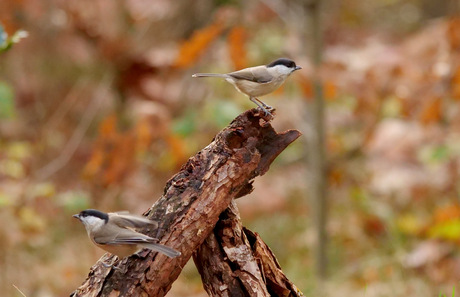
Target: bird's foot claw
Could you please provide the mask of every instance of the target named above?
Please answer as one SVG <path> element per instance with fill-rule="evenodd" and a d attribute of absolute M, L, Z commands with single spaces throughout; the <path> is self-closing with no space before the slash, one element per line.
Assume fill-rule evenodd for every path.
<path fill-rule="evenodd" d="M 270 106 L 269 106 L 257 98 L 255 97 L 250 97 L 250 100 L 258 106 L 260 110 L 262 110 L 264 113 L 264 117 L 269 117 L 271 120 L 273 117 L 273 116 L 271 112 L 269 112 L 274 110 L 274 108 Z"/>
<path fill-rule="evenodd" d="M 265 112 L 264 113 L 264 117 L 269 117 L 270 119 L 274 117 L 272 113 L 270 112 L 274 110 L 275 109 L 269 106 L 266 106 L 269 108 L 263 107 L 259 107 L 261 111 Z"/>
<path fill-rule="evenodd" d="M 256 99 L 260 104 L 261 102 L 262 107 L 263 107 L 268 110 L 272 110 L 274 108 L 264 103 L 263 101 L 259 100 L 256 98 Z"/>
<path fill-rule="evenodd" d="M 254 102 L 260 107 L 262 107 L 266 109 L 271 109 L 269 110 L 273 109 L 272 107 L 266 104 L 262 101 L 259 99 L 255 97 L 253 97 L 254 100 L 258 102 L 259 103 Z"/>

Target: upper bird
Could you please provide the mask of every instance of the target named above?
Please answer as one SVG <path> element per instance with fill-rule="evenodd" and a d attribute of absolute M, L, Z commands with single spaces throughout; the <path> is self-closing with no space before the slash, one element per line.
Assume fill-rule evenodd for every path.
<path fill-rule="evenodd" d="M 267 65 L 256 66 L 225 74 L 211 73 L 197 73 L 192 75 L 192 77 L 218 77 L 225 78 L 227 82 L 233 84 L 236 89 L 242 93 L 248 95 L 250 100 L 256 104 L 260 108 L 264 111 L 266 115 L 271 114 L 269 110 L 271 107 L 267 105 L 257 98 L 257 97 L 269 94 L 281 86 L 289 75 L 295 71 L 302 69 L 301 67 L 296 65 L 295 61 L 285 58 L 280 58 Z"/>
<path fill-rule="evenodd" d="M 181 253 L 171 248 L 161 244 L 157 244 L 158 240 L 134 230 L 147 227 L 157 227 L 157 223 L 145 217 L 133 215 L 126 212 L 105 213 L 94 209 L 82 210 L 79 214 L 72 215 L 83 223 L 90 238 L 97 246 L 119 257 L 119 259 L 129 256 L 145 248 L 160 252 L 172 258 L 179 256 Z"/>

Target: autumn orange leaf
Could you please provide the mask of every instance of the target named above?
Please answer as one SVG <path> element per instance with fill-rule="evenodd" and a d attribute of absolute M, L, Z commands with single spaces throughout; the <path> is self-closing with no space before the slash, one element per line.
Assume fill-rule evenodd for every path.
<path fill-rule="evenodd" d="M 103 120 L 99 126 L 99 134 L 102 136 L 107 138 L 116 135 L 117 123 L 117 118 L 115 114 L 112 114 Z"/>
<path fill-rule="evenodd" d="M 442 99 L 439 97 L 435 97 L 430 100 L 425 103 L 425 104 L 422 108 L 419 119 L 421 123 L 426 124 L 424 125 L 429 124 L 437 122 L 441 119 L 442 115 Z"/>
<path fill-rule="evenodd" d="M 434 215 L 434 223 L 437 224 L 456 219 L 460 219 L 460 206 L 456 204 L 449 204 L 451 205 L 444 206 L 436 209 Z"/>
<path fill-rule="evenodd" d="M 441 208 L 436 209 L 433 218 L 433 222 L 428 226 L 427 233 L 428 237 L 433 238 L 439 238 L 453 241 L 458 242 L 460 238 L 460 208 L 458 204 L 450 204 L 450 205 L 439 207 Z"/>
<path fill-rule="evenodd" d="M 403 98 L 398 96 L 396 99 L 399 104 L 401 109 L 400 110 L 400 116 L 406 118 L 410 116 L 411 114 L 410 106 L 409 105 L 408 100 L 407 98 Z"/>
<path fill-rule="evenodd" d="M 329 101 L 333 101 L 336 98 L 337 94 L 337 89 L 335 84 L 331 81 L 325 81 L 323 86 L 324 90 L 324 95 L 325 99 Z"/>
<path fill-rule="evenodd" d="M 1 24 L 5 32 L 11 35 L 15 32 L 21 28 L 20 22 L 17 16 L 19 12 L 24 13 L 25 9 L 24 1 L 20 0 L 21 1 L 2 1 L 0 12 L 0 16 Z"/>
<path fill-rule="evenodd" d="M 454 100 L 459 101 L 460 101 L 460 67 L 458 67 L 455 72 L 452 79 L 451 84 L 451 95 Z"/>
<path fill-rule="evenodd" d="M 228 42 L 230 57 L 234 65 L 235 69 L 242 69 L 247 67 L 247 57 L 245 47 L 247 36 L 245 29 L 240 26 L 232 28 L 228 36 Z"/>
<path fill-rule="evenodd" d="M 103 172 L 103 176 L 102 180 L 104 185 L 108 185 L 120 182 L 127 174 L 131 172 L 131 171 L 134 166 L 134 146 L 135 144 L 133 135 L 130 133 L 125 133 L 117 136 L 107 152 L 107 158 L 106 167 Z"/>
<path fill-rule="evenodd" d="M 310 101 L 313 97 L 313 88 L 311 80 L 306 76 L 302 74 L 300 74 L 296 76 L 296 80 L 298 83 L 305 98 L 305 100 Z"/>
<path fill-rule="evenodd" d="M 99 137 L 96 141 L 91 156 L 89 160 L 86 164 L 83 170 L 83 176 L 89 179 L 93 178 L 99 173 L 105 162 L 107 158 L 106 146 L 110 139 L 116 138 L 117 131 L 116 133 L 117 118 L 115 114 L 111 114 L 104 119 L 99 125 L 98 130 Z"/>
<path fill-rule="evenodd" d="M 184 149 L 186 146 L 182 138 L 172 134 L 171 134 L 167 136 L 166 140 L 169 146 L 170 151 L 174 159 L 174 163 L 176 164 L 180 164 L 187 159 L 186 151 Z"/>
<path fill-rule="evenodd" d="M 135 167 L 135 161 L 136 153 L 138 149 L 146 150 L 150 142 L 150 133 L 147 127 L 148 123 L 138 122 L 134 128 L 123 132 L 119 132 L 117 126 L 117 119 L 116 115 L 110 115 L 99 124 L 99 136 L 95 143 L 91 157 L 83 169 L 83 176 L 88 179 L 92 179 L 95 182 L 105 186 L 112 184 L 121 182 Z"/>
<path fill-rule="evenodd" d="M 449 19 L 446 35 L 448 41 L 451 48 L 451 50 L 458 50 L 460 47 L 460 19 L 458 18 L 452 18 L 450 21 Z"/>
<path fill-rule="evenodd" d="M 194 33 L 189 40 L 184 41 L 180 47 L 179 54 L 174 63 L 174 66 L 178 68 L 186 68 L 192 65 L 199 57 L 220 34 L 224 28 L 220 22 L 216 22 L 206 27 L 199 30 Z"/>
<path fill-rule="evenodd" d="M 386 228 L 384 222 L 378 217 L 374 215 L 366 215 L 362 220 L 362 227 L 366 234 L 370 236 L 379 236 L 384 234 L 386 230 Z"/>
<path fill-rule="evenodd" d="M 137 122 L 135 128 L 134 126 L 135 131 L 136 141 L 136 152 L 138 153 L 142 153 L 146 152 L 151 144 L 153 138 L 152 136 L 153 134 L 151 130 L 151 126 L 149 121 L 147 118 L 143 118 Z"/>
<path fill-rule="evenodd" d="M 93 178 L 98 172 L 102 165 L 104 161 L 104 151 L 96 147 L 93 151 L 89 161 L 86 164 L 83 170 L 83 176 L 89 179 Z"/>
<path fill-rule="evenodd" d="M 342 184 L 344 180 L 344 175 L 343 170 L 342 170 L 338 168 L 333 168 L 335 169 L 332 169 L 328 172 L 328 176 L 329 184 L 334 186 L 338 186 Z"/>

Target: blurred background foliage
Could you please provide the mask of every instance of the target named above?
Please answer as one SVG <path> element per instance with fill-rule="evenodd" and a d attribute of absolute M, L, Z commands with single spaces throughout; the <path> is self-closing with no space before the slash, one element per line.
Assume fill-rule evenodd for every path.
<path fill-rule="evenodd" d="M 309 37 L 304 6 L 309 1 L 141 0 L 120 1 L 100 0 L 59 1 L 3 0 L 0 4 L 0 217 L 0 290 L 4 296 L 22 296 L 12 285 L 16 285 L 27 297 L 66 296 L 84 280 L 89 268 L 103 253 L 90 244 L 81 225 L 71 219 L 71 215 L 88 207 L 111 211 L 126 209 L 141 214 L 161 195 L 164 184 L 190 156 L 208 144 L 215 134 L 245 109 L 255 106 L 222 80 L 191 79 L 191 74 L 197 72 L 227 72 L 254 65 L 265 64 L 281 56 L 292 57 L 304 70 L 293 75 L 283 88 L 263 100 L 278 110 L 274 125 L 277 130 L 300 129 L 305 135 L 312 128 L 306 115 L 312 99 L 312 68 L 309 58 Z M 323 2 L 324 61 L 319 73 L 323 82 L 327 107 L 328 188 L 330 199 L 330 279 L 319 289 L 315 282 L 311 249 L 314 243 L 307 187 L 308 166 L 305 154 L 305 138 L 301 138 L 280 155 L 267 174 L 256 180 L 254 193 L 238 201 L 244 222 L 250 229 L 259 232 L 276 254 L 286 274 L 308 296 L 436 296 L 440 292 L 450 292 L 460 277 L 460 206 L 459 202 L 460 128 L 460 19 L 454 17 L 459 11 L 458 1 L 410 0 L 332 0 Z M 193 265 L 188 265 L 168 296 L 205 296 L 200 280 Z"/>

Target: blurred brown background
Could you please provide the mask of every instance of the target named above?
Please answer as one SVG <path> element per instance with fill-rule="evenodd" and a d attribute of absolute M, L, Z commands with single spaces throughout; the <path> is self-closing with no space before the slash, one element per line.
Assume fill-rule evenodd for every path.
<path fill-rule="evenodd" d="M 256 180 L 254 193 L 238 201 L 244 223 L 262 236 L 277 256 L 286 275 L 308 296 L 436 296 L 450 293 L 460 278 L 460 206 L 459 202 L 460 130 L 460 20 L 454 17 L 459 11 L 458 1 L 412 0 L 339 0 L 324 1 L 322 8 L 323 62 L 318 72 L 313 71 L 310 55 L 312 36 L 304 1 L 146 0 L 119 1 L 101 0 L 58 1 L 4 0 L 0 2 L 0 23 L 10 37 L 20 28 L 30 35 L 0 54 L 0 288 L 1 296 L 23 296 L 12 286 L 16 286 L 28 297 L 67 296 L 85 279 L 90 267 L 104 253 L 91 245 L 83 227 L 70 216 L 87 207 L 108 211 L 125 210 L 141 214 L 161 195 L 164 184 L 189 157 L 208 144 L 216 133 L 244 110 L 255 107 L 247 98 L 220 79 L 192 79 L 194 72 L 228 72 L 253 65 L 266 64 L 279 57 L 290 57 L 304 68 L 290 78 L 282 89 L 262 99 L 277 109 L 274 125 L 277 130 L 298 129 L 307 135 L 312 128 L 308 115 L 313 97 L 312 79 L 314 72 L 322 78 L 326 104 L 329 216 L 327 227 L 330 235 L 328 280 L 320 287 L 315 280 L 312 250 L 315 240 L 312 224 L 312 208 L 308 198 L 308 164 L 306 156 L 306 137 L 302 137 L 281 154 L 267 174 Z M 191 264 L 186 266 L 168 296 L 205 296 L 196 268 Z"/>

